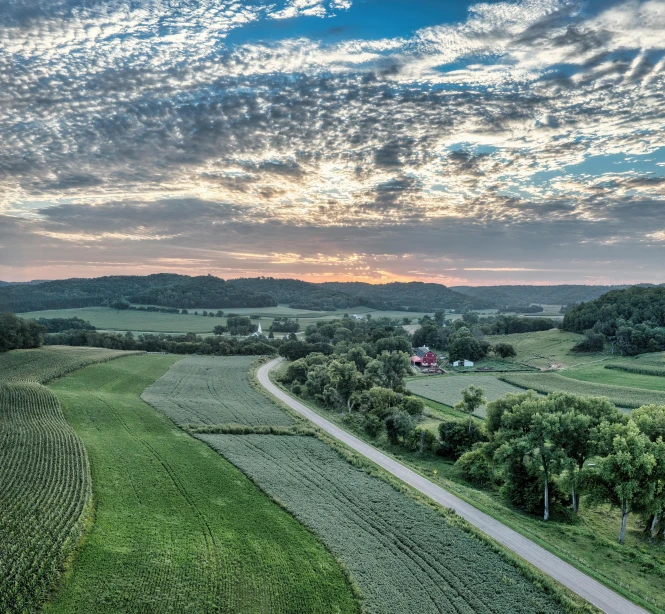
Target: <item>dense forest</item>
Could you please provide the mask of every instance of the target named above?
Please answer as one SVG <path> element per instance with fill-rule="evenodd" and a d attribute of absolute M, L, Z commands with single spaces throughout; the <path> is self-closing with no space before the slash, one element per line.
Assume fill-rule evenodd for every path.
<path fill-rule="evenodd" d="M 583 302 L 591 301 L 612 290 L 625 289 L 630 286 L 624 285 L 606 286 L 596 285 L 506 285 L 504 286 L 484 286 L 480 287 L 462 286 L 451 287 L 455 291 L 487 302 L 497 306 L 542 304 L 551 305 L 565 305 Z"/>
<path fill-rule="evenodd" d="M 378 284 L 374 285 L 360 282 L 328 282 L 319 285 L 326 288 L 343 292 L 355 297 L 359 300 L 359 304 L 377 309 L 391 310 L 431 311 L 442 308 L 458 310 L 491 308 L 495 306 L 493 302 L 478 298 L 463 295 L 441 284 L 417 282 Z"/>
<path fill-rule="evenodd" d="M 665 287 L 644 287 L 634 286 L 628 289 L 612 291 L 592 301 L 578 305 L 570 309 L 563 318 L 563 329 L 573 332 L 585 333 L 590 343 L 602 336 L 624 355 L 634 355 L 646 352 L 665 351 Z"/>
<path fill-rule="evenodd" d="M 293 308 L 299 309 L 333 311 L 337 309 L 366 305 L 356 298 L 347 293 L 315 284 L 295 279 L 280 279 L 269 277 L 259 277 L 255 278 L 241 278 L 229 280 L 228 284 L 241 290 L 267 294 L 274 298 L 279 304 L 286 304 Z"/>
<path fill-rule="evenodd" d="M 232 307 L 264 307 L 277 305 L 277 301 L 268 294 L 255 292 L 248 288 L 239 287 L 213 276 L 192 277 L 173 274 L 156 274 L 145 276 L 113 276 L 88 279 L 78 278 L 45 282 L 38 284 L 14 284 L 0 287 L 0 311 L 11 311 L 15 312 L 95 306 L 104 306 L 118 300 L 124 300 L 134 303 L 183 308 L 209 306 L 217 308 Z"/>

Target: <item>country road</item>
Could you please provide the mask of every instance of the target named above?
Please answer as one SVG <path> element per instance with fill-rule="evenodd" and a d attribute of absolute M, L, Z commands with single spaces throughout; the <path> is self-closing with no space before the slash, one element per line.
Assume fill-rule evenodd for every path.
<path fill-rule="evenodd" d="M 407 484 L 442 505 L 453 510 L 471 524 L 577 594 L 608 614 L 646 614 L 646 610 L 634 604 L 515 531 L 460 499 L 398 462 L 325 419 L 274 385 L 269 378 L 269 373 L 282 359 L 278 358 L 262 366 L 257 373 L 260 384 L 270 393 L 329 434 L 367 458 Z"/>

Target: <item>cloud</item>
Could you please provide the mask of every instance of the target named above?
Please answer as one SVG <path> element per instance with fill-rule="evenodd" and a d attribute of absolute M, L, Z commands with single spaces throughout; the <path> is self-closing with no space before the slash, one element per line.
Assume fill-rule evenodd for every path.
<path fill-rule="evenodd" d="M 290 38 L 230 45 L 227 34 L 253 23 L 298 18 L 329 18 L 353 6 L 342 0 L 285 0 L 273 4 L 208 0 L 141 3 L 130 1 L 31 0 L 0 6 L 0 207 L 4 224 L 16 224 L 57 261 L 48 245 L 68 244 L 68 252 L 131 244 L 132 255 L 166 260 L 153 250 L 179 250 L 178 262 L 196 261 L 186 254 L 222 240 L 237 248 L 250 235 L 269 266 L 273 254 L 292 254 L 295 239 L 302 248 L 301 271 L 313 270 L 323 262 L 308 251 L 307 230 L 340 271 L 347 256 L 357 273 L 385 270 L 372 254 L 386 256 L 389 236 L 396 257 L 414 253 L 413 244 L 442 241 L 430 229 L 445 235 L 447 243 L 438 249 L 442 258 L 458 257 L 463 248 L 478 253 L 476 260 L 489 259 L 488 246 L 507 260 L 568 249 L 571 272 L 600 266 L 594 246 L 614 246 L 629 255 L 635 245 L 650 246 L 643 259 L 660 258 L 658 228 L 664 227 L 665 31 L 665 1 L 657 0 L 586 4 L 573 0 L 530 0 L 471 5 L 466 21 L 429 27 L 402 37 L 375 40 Z M 527 273 L 520 263 L 481 264 L 465 270 L 496 268 L 495 273 Z M 575 262 L 570 247 L 576 240 L 585 246 Z M 592 168 L 583 165 L 602 157 L 607 161 Z M 435 275 L 439 261 L 421 274 Z M 341 240 L 344 232 L 354 235 L 352 243 Z"/>

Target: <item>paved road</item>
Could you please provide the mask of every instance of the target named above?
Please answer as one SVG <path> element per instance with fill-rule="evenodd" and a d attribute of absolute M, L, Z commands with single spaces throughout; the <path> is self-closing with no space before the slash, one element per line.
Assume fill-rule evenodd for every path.
<path fill-rule="evenodd" d="M 282 359 L 275 359 L 260 368 L 257 375 L 260 383 L 273 395 L 331 435 L 428 497 L 448 508 L 454 509 L 457 514 L 494 539 L 603 611 L 609 614 L 645 614 L 646 610 L 642 609 L 513 530 L 438 486 L 325 419 L 274 385 L 269 378 L 269 371 Z"/>

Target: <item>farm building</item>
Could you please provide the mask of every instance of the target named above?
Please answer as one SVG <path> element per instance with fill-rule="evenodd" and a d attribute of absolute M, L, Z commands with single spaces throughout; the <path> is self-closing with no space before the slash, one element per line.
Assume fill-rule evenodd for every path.
<path fill-rule="evenodd" d="M 469 360 L 463 359 L 465 360 L 458 360 L 453 362 L 453 366 L 456 367 L 472 367 L 474 366 L 474 362 Z"/>
<path fill-rule="evenodd" d="M 417 351 L 411 358 L 411 365 L 419 367 L 431 367 L 437 365 L 437 356 L 426 346 L 421 346 Z"/>

